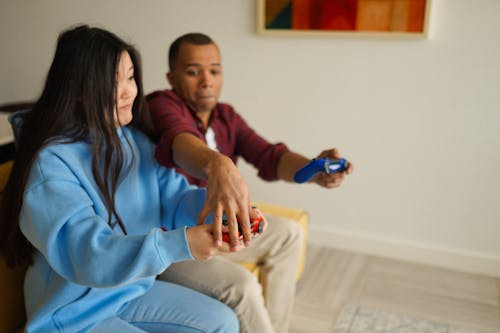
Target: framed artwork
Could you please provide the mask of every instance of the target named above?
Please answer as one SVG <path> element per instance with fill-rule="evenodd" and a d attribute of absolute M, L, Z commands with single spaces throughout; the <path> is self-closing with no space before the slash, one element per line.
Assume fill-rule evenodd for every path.
<path fill-rule="evenodd" d="M 424 38 L 427 36 L 430 5 L 430 0 L 257 0 L 257 29 L 259 33 L 270 35 L 294 35 L 317 36 L 325 35 L 340 36 L 408 37 Z"/>

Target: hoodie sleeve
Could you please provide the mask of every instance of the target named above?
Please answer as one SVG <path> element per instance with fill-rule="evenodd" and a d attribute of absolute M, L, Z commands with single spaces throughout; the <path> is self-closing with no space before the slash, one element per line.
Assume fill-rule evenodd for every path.
<path fill-rule="evenodd" d="M 162 223 L 168 230 L 197 225 L 198 216 L 202 208 L 206 198 L 206 189 L 190 185 L 184 176 L 176 172 L 175 169 L 166 168 L 159 166 L 159 179 L 160 193 L 162 208 Z M 207 219 L 207 222 L 212 222 Z"/>
<path fill-rule="evenodd" d="M 26 237 L 46 259 L 50 265 L 59 275 L 72 282 L 93 287 L 111 287 L 129 283 L 141 278 L 155 276 L 167 268 L 171 263 L 192 258 L 187 241 L 185 227 L 165 232 L 159 227 L 152 228 L 145 234 L 127 236 L 113 230 L 104 218 L 96 214 L 96 201 L 66 166 L 56 160 L 55 164 L 59 163 L 58 177 L 45 179 L 41 176 L 26 189 L 20 219 L 20 227 Z M 34 163 L 32 174 L 42 174 L 39 165 Z"/>

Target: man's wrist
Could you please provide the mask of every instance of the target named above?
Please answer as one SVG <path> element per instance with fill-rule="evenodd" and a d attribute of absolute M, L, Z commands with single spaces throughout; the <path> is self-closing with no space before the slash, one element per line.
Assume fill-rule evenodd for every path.
<path fill-rule="evenodd" d="M 227 162 L 232 163 L 231 159 L 228 157 L 220 153 L 214 151 L 208 156 L 207 157 L 207 162 L 203 168 L 203 171 L 207 179 L 210 179 L 215 173 L 220 171 L 224 164 L 229 163 Z"/>

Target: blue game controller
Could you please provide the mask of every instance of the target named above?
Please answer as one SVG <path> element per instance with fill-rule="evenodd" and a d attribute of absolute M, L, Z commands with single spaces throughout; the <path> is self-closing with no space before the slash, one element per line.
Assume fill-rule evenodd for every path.
<path fill-rule="evenodd" d="M 302 183 L 306 182 L 312 178 L 316 173 L 320 172 L 324 172 L 330 174 L 347 170 L 349 163 L 346 159 L 342 158 L 338 159 L 333 159 L 324 158 L 320 159 L 314 159 L 306 165 L 297 171 L 293 178 L 296 183 Z"/>

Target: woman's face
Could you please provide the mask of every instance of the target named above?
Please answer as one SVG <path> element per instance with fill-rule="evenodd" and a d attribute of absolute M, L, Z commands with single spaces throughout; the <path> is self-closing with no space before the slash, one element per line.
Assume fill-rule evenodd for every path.
<path fill-rule="evenodd" d="M 124 126 L 130 123 L 133 118 L 132 111 L 133 103 L 137 94 L 137 87 L 134 76 L 134 66 L 128 52 L 126 51 L 122 51 L 116 73 L 117 93 L 116 103 L 114 115 L 114 122 L 117 127 L 121 125 Z"/>

